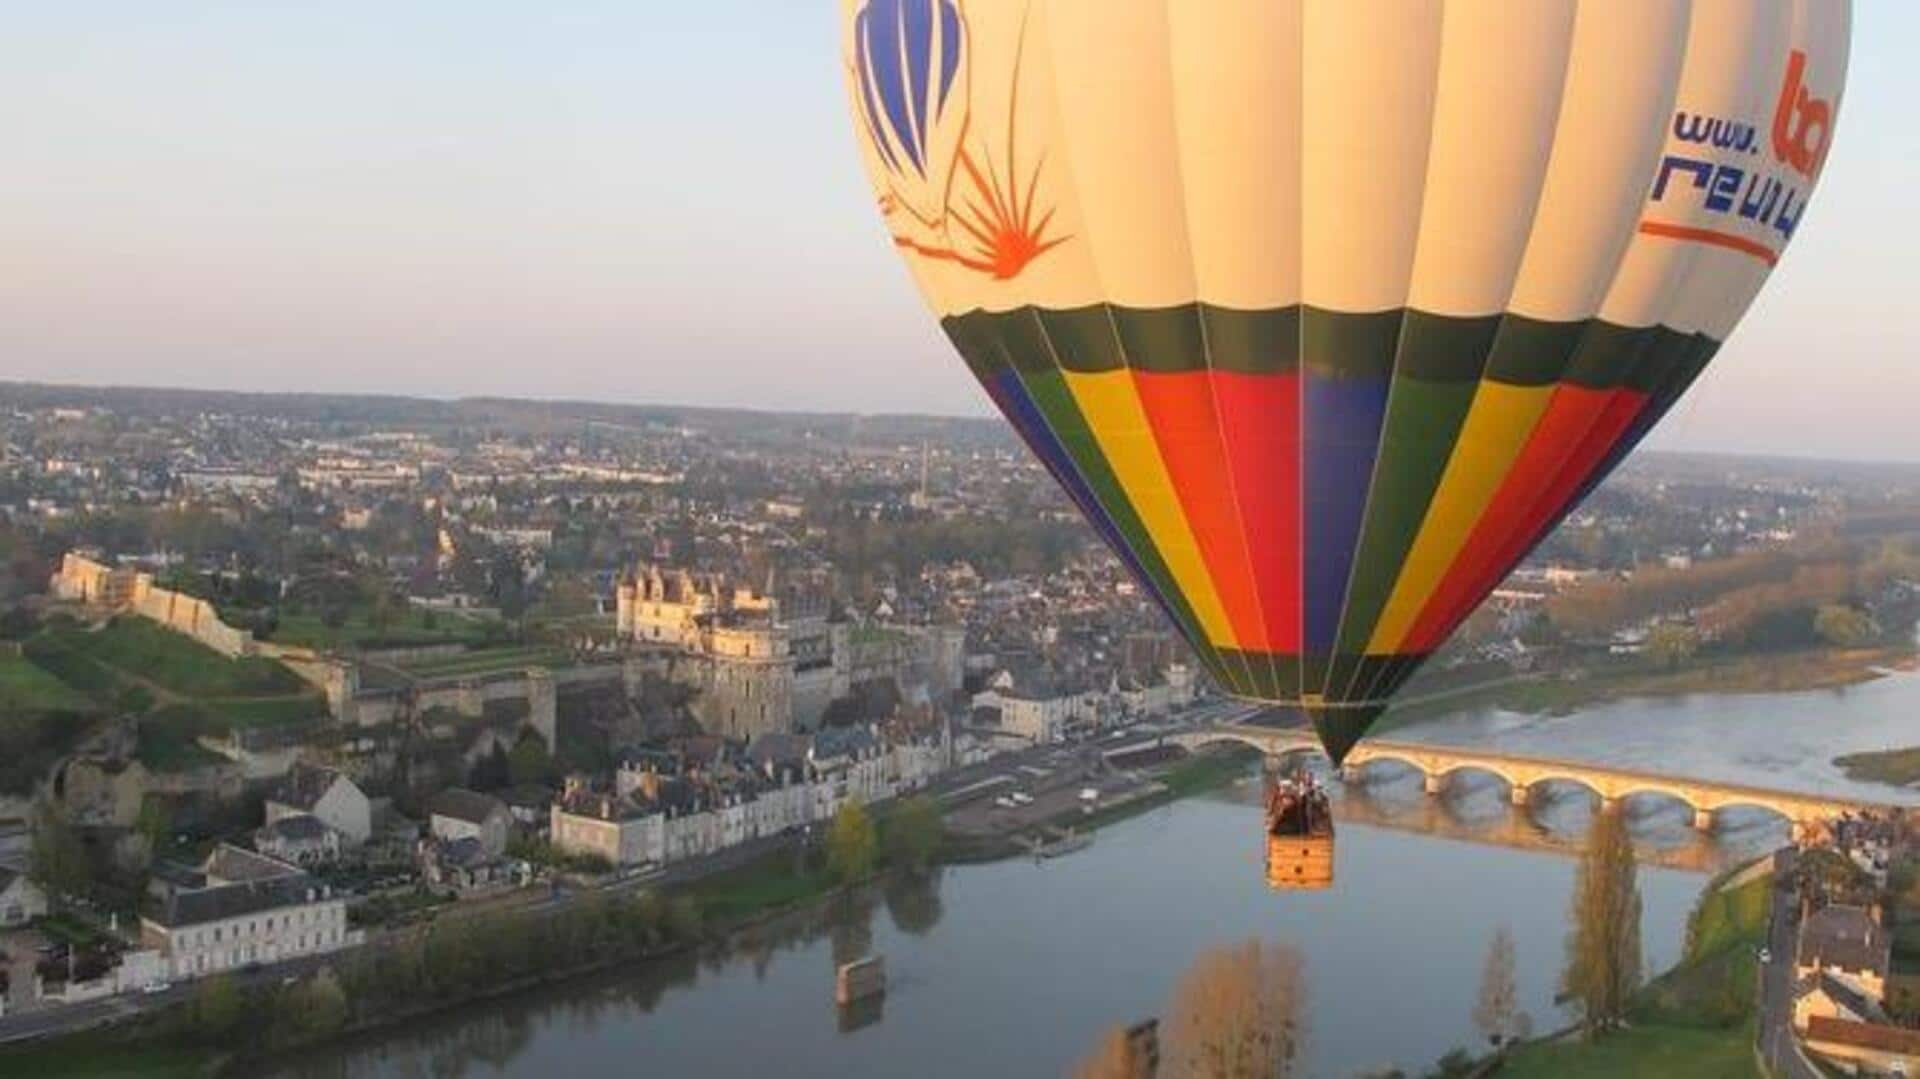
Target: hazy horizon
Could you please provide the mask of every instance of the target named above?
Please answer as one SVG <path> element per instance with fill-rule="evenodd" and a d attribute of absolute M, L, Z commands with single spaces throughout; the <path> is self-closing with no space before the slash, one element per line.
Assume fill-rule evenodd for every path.
<path fill-rule="evenodd" d="M 505 3 L 303 6 L 217 2 L 135 9 L 83 2 L 24 13 L 6 45 L 0 85 L 25 104 L 15 166 L 0 178 L 0 219 L 14 239 L 9 288 L 0 304 L 0 378 L 60 385 L 543 400 L 812 412 L 985 417 L 992 411 L 923 308 L 873 213 L 845 116 L 834 4 L 777 5 L 730 0 L 644 11 L 596 0 L 532 14 Z M 1902 363 L 1920 338 L 1903 317 L 1907 197 L 1920 170 L 1920 129 L 1901 114 L 1920 86 L 1900 47 L 1920 29 L 1920 8 L 1867 0 L 1857 6 L 1851 75 L 1836 144 L 1804 230 L 1719 360 L 1652 440 L 1657 448 L 1851 460 L 1920 460 L 1909 403 L 1920 398 L 1920 375 Z"/>

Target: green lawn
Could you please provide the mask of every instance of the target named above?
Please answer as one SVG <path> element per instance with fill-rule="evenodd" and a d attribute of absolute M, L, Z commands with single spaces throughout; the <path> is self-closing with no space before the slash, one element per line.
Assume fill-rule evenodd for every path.
<path fill-rule="evenodd" d="M 134 1049 L 86 1045 L 63 1041 L 40 1047 L 21 1050 L 0 1050 L 0 1074 L 47 1079 L 196 1079 L 214 1074 L 219 1055 L 206 1050 Z"/>
<path fill-rule="evenodd" d="M 478 675 L 498 672 L 523 670 L 530 667 L 555 667 L 572 665 L 572 656 L 565 650 L 542 646 L 525 646 L 469 652 L 456 656 L 427 660 L 402 665 L 404 670 L 418 677 L 429 678 Z"/>
<path fill-rule="evenodd" d="M 450 643 L 481 643 L 497 628 L 485 620 L 444 613 L 430 615 L 426 612 L 410 610 L 387 625 L 376 625 L 362 612 L 355 612 L 338 626 L 330 626 L 317 614 L 281 614 L 271 638 L 276 643 L 324 650 L 367 649 L 421 646 Z"/>
<path fill-rule="evenodd" d="M 15 715 L 28 712 L 67 711 L 86 711 L 92 706 L 90 699 L 23 655 L 0 655 L 0 716 Z"/>
<path fill-rule="evenodd" d="M 722 923 L 748 917 L 773 907 L 820 897 L 831 891 L 836 883 L 822 868 L 794 873 L 794 854 L 790 851 L 781 851 L 734 870 L 703 878 L 687 887 L 686 892 L 696 898 L 708 918 Z"/>
<path fill-rule="evenodd" d="M 1753 1051 L 1753 1032 L 1751 1026 L 1716 1029 L 1646 1025 L 1619 1032 L 1593 1043 L 1574 1041 L 1527 1045 L 1517 1050 L 1499 1074 L 1504 1079 L 1635 1079 L 1659 1076 L 1686 1077 L 1690 1079 L 1749 1079 L 1759 1074 Z"/>

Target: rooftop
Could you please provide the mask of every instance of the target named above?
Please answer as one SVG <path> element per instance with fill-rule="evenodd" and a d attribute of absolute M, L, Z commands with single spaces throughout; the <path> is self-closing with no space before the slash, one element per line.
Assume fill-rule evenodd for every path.
<path fill-rule="evenodd" d="M 291 769 L 283 782 L 269 797 L 269 801 L 310 813 L 342 774 L 333 769 L 299 762 Z"/>
<path fill-rule="evenodd" d="M 426 805 L 430 815 L 455 819 L 474 824 L 482 824 L 493 814 L 504 810 L 504 805 L 498 798 L 463 788 L 450 788 L 434 795 Z"/>
<path fill-rule="evenodd" d="M 1891 943 L 1885 931 L 1867 910 L 1857 906 L 1833 904 L 1816 911 L 1807 918 L 1800 930 L 1797 957 L 1799 966 L 1834 967 L 1849 971 L 1871 971 L 1884 976 L 1889 966 Z"/>

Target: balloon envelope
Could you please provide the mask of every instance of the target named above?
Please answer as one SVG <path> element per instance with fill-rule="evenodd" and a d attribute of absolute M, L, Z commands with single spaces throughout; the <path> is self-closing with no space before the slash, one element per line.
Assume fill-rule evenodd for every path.
<path fill-rule="evenodd" d="M 1833 134 L 1846 66 L 1851 6 L 1840 0 L 844 0 L 844 45 L 851 112 L 887 229 L 959 352 L 1000 410 L 1230 693 L 1303 710 L 1338 760 L 1396 691 L 1521 559 L 1647 434 L 1712 359 L 1798 229 Z"/>

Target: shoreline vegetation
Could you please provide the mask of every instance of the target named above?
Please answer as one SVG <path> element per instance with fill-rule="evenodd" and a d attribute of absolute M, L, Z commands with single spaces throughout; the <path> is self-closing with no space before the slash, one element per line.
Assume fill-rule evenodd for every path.
<path fill-rule="evenodd" d="M 1920 785 L 1920 746 L 1856 753 L 1834 758 L 1834 764 L 1843 770 L 1850 779 L 1866 782 L 1875 782 L 1899 788 L 1910 789 Z"/>
<path fill-rule="evenodd" d="M 1564 715 L 1600 704 L 1639 698 L 1657 698 L 1704 694 L 1759 694 L 1836 690 L 1877 681 L 1891 673 L 1920 670 L 1920 648 L 1912 644 L 1888 644 L 1868 647 L 1831 647 L 1729 656 L 1697 656 L 1678 666 L 1666 667 L 1643 661 L 1610 661 L 1589 667 L 1518 675 L 1422 694 L 1418 680 L 1411 684 L 1405 701 L 1390 709 L 1371 733 L 1377 734 L 1403 729 L 1461 712 L 1490 707 L 1530 715 Z"/>

